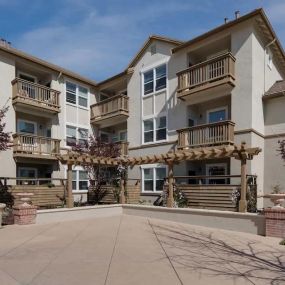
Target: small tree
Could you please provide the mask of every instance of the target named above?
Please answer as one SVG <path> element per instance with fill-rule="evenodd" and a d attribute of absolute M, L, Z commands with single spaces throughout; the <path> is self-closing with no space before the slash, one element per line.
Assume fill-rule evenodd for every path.
<path fill-rule="evenodd" d="M 4 108 L 0 109 L 0 151 L 4 151 L 8 149 L 9 148 L 10 140 L 10 133 L 4 131 L 6 124 L 3 120 L 5 117 L 9 107 L 2 107 Z"/>
<path fill-rule="evenodd" d="M 91 163 L 83 162 L 81 165 L 88 174 L 90 185 L 90 190 L 92 194 L 92 203 L 98 204 L 102 200 L 106 194 L 106 190 L 103 186 L 107 180 L 106 176 L 106 172 L 109 171 L 110 166 L 100 163 Z M 73 151 L 74 151 L 80 154 L 83 154 L 95 157 L 111 158 L 115 158 L 120 156 L 120 149 L 118 145 L 113 143 L 105 143 L 99 138 L 94 136 L 90 136 L 88 140 L 84 142 L 78 144 L 73 147 Z"/>

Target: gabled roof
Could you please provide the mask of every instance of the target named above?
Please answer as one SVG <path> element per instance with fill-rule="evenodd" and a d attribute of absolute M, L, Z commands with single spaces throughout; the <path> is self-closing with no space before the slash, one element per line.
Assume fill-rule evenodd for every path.
<path fill-rule="evenodd" d="M 179 40 L 161 36 L 157 35 L 152 35 L 148 37 L 148 38 L 144 43 L 141 48 L 134 57 L 129 64 L 126 69 L 121 72 L 98 83 L 98 86 L 102 86 L 102 85 L 114 80 L 121 78 L 131 73 L 132 73 L 133 68 L 145 51 L 151 44 L 154 40 L 169 43 L 176 45 L 180 45 L 184 43 L 184 42 Z"/>
<path fill-rule="evenodd" d="M 144 43 L 142 47 L 131 61 L 128 66 L 128 68 L 132 68 L 137 62 L 145 51 L 150 45 L 152 42 L 152 41 L 156 40 L 159 41 L 173 44 L 179 46 L 185 42 L 179 40 L 161 36 L 157 35 L 151 35 Z"/>
<path fill-rule="evenodd" d="M 48 68 L 54 71 L 56 71 L 72 78 L 91 85 L 96 86 L 97 84 L 95 81 L 88 78 L 82 76 L 74 72 L 61 67 L 57 65 L 53 64 L 41 59 L 21 51 L 13 47 L 10 47 L 0 46 L 0 51 L 7 53 L 20 58 L 25 59 L 32 62 Z"/>
<path fill-rule="evenodd" d="M 172 54 L 199 42 L 222 31 L 224 31 L 237 25 L 245 21 L 256 17 L 257 23 L 260 28 L 270 44 L 274 39 L 274 42 L 271 47 L 276 54 L 284 69 L 285 69 L 285 54 L 281 44 L 268 19 L 263 9 L 259 8 L 245 15 L 238 18 L 227 23 L 217 27 L 205 33 L 186 42 L 172 49 Z"/>
<path fill-rule="evenodd" d="M 285 80 L 278 80 L 280 81 L 276 81 L 269 89 L 269 90 L 264 93 L 263 99 L 267 99 L 281 96 L 285 96 Z"/>

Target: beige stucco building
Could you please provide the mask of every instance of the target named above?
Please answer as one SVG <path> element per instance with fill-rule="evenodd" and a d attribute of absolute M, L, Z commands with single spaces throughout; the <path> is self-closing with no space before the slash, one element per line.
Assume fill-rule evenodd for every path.
<path fill-rule="evenodd" d="M 157 36 L 150 36 L 128 66 L 122 73 L 98 83 L 23 53 L 3 43 L 0 49 L 0 105 L 4 105 L 7 100 L 10 107 L 7 117 L 7 130 L 13 133 L 16 146 L 9 151 L 1 153 L 0 175 L 12 177 L 65 178 L 65 167 L 59 164 L 53 155 L 73 142 L 86 139 L 90 133 L 99 134 L 104 141 L 121 143 L 123 155 L 138 156 L 164 153 L 178 149 L 190 149 L 203 146 L 238 144 L 245 141 L 248 146 L 261 147 L 263 152 L 247 165 L 247 173 L 257 177 L 257 191 L 259 195 L 270 192 L 275 184 L 285 187 L 285 179 L 283 163 L 277 152 L 278 140 L 285 138 L 285 117 L 284 113 L 285 101 L 285 56 L 282 47 L 263 10 L 256 10 L 244 16 L 236 14 L 236 18 L 198 37 L 185 42 Z M 174 173 L 180 183 L 201 184 L 221 184 L 238 183 L 238 177 L 233 176 L 240 173 L 238 162 L 231 158 L 224 159 L 184 162 L 174 167 Z M 165 165 L 154 164 L 134 167 L 129 170 L 129 178 L 142 178 L 141 199 L 153 200 L 160 194 L 167 169 Z M 87 183 L 86 175 L 78 166 L 74 171 L 74 194 L 83 194 L 87 192 Z M 265 205 L 263 199 L 258 198 L 259 209 Z M 218 175 L 221 177 L 208 177 Z"/>

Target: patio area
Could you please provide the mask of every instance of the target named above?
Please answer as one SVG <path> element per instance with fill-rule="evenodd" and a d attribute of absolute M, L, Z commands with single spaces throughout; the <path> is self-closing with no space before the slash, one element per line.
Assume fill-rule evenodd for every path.
<path fill-rule="evenodd" d="M 22 226 L 14 225 L 0 229 L 0 284 L 10 285 L 27 284 L 125 284 L 220 284 L 285 284 L 285 247 L 278 245 L 279 239 L 184 224 L 143 217 L 138 217 L 124 214 L 107 217 L 92 218 L 81 220 L 35 225 Z"/>

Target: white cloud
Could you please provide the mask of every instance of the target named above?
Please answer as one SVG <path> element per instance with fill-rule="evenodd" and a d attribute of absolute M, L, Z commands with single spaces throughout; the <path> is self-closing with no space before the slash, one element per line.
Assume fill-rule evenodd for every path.
<path fill-rule="evenodd" d="M 195 9 L 199 9 L 199 5 L 195 7 L 191 4 L 182 2 L 178 5 L 176 1 L 165 1 L 163 5 L 158 2 L 146 4 L 142 10 L 140 5 L 136 8 L 131 6 L 125 9 L 109 9 L 108 13 L 99 13 L 95 6 L 88 2 L 70 0 L 66 0 L 70 8 L 65 11 L 55 11 L 55 15 L 49 21 L 47 25 L 29 31 L 21 35 L 16 42 L 17 47 L 30 53 L 50 61 L 54 63 L 88 76 L 96 80 L 100 80 L 106 77 L 121 71 L 127 64 L 148 35 L 142 26 L 157 20 L 160 17 L 168 17 L 173 13 Z M 78 19 L 74 18 L 74 14 L 83 17 L 74 24 L 71 19 Z M 69 21 L 65 20 L 69 17 Z"/>

